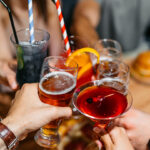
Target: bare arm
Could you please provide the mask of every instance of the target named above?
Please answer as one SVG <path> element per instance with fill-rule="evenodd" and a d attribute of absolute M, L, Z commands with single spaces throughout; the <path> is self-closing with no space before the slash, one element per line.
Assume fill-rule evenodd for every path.
<path fill-rule="evenodd" d="M 50 55 L 59 55 L 61 53 L 62 49 L 62 37 L 61 30 L 58 17 L 57 12 L 56 6 L 54 4 L 51 0 L 49 2 L 48 0 L 48 5 L 47 5 L 49 13 L 48 11 L 48 31 L 50 34 Z"/>
<path fill-rule="evenodd" d="M 13 101 L 10 109 L 8 113 L 6 118 L 4 118 L 1 122 L 9 128 L 15 135 L 20 140 L 22 140 L 22 135 L 26 135 L 30 132 L 34 131 L 38 129 L 51 121 L 55 120 L 59 118 L 66 117 L 70 117 L 72 113 L 71 110 L 71 108 L 67 107 L 58 107 L 46 104 L 40 101 L 38 94 L 38 84 L 24 84 L 20 91 L 18 90 Z M 2 150 L 6 149 L 4 142 L 0 139 L 0 150 Z M 27 102 L 27 98 L 28 96 L 28 100 Z"/>
<path fill-rule="evenodd" d="M 9 42 L 9 38 L 8 40 L 6 34 L 8 34 L 4 31 L 7 31 L 7 28 L 5 27 L 6 25 L 9 21 L 8 15 L 6 11 L 3 7 L 4 6 L 0 6 L 1 13 L 0 14 L 0 59 L 4 59 L 6 60 L 10 59 L 8 60 L 12 59 L 12 55 L 10 51 Z"/>
<path fill-rule="evenodd" d="M 95 29 L 97 26 L 99 22 L 100 16 L 100 5 L 94 0 L 83 0 L 79 2 L 78 1 L 77 8 L 76 6 L 73 18 L 73 22 L 71 28 L 71 32 L 72 34 L 81 36 L 86 39 L 90 42 L 90 46 L 94 46 L 94 45 L 99 38 L 98 34 L 97 34 Z"/>

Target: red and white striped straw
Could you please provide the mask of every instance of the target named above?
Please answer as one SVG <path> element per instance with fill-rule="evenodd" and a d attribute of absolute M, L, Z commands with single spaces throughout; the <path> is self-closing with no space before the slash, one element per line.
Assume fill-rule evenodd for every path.
<path fill-rule="evenodd" d="M 57 10 L 59 18 L 59 22 L 60 22 L 61 29 L 63 36 L 66 49 L 67 55 L 69 56 L 71 52 L 71 50 L 68 37 L 65 25 L 64 20 L 62 13 L 62 12 L 59 0 L 54 0 L 55 2 L 55 3 Z"/>

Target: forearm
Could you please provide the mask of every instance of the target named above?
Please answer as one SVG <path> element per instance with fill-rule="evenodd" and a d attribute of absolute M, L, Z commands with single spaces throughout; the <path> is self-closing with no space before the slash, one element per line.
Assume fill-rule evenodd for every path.
<path fill-rule="evenodd" d="M 99 37 L 96 31 L 96 28 L 100 20 L 100 13 L 101 7 L 100 9 L 100 4 L 98 3 L 94 0 L 81 0 L 83 1 L 79 1 L 76 7 L 74 12 L 72 25 L 71 28 L 71 33 L 75 35 L 78 35 L 86 39 L 90 45 L 88 45 L 93 47 L 95 44 L 97 40 L 98 42 Z"/>
<path fill-rule="evenodd" d="M 13 145 L 11 144 L 15 139 L 16 141 L 17 142 L 16 138 L 18 139 L 18 138 L 22 133 L 23 129 L 21 128 L 23 128 L 22 124 L 19 123 L 21 122 L 15 121 L 11 117 L 7 117 L 1 121 L 0 128 L 0 150 L 7 150 L 9 146 Z M 16 143 L 15 142 L 16 146 L 17 146 L 17 143 Z"/>
<path fill-rule="evenodd" d="M 99 37 L 96 31 L 92 25 L 91 24 L 89 20 L 87 20 L 89 19 L 83 16 L 81 16 L 77 19 L 75 19 L 71 27 L 71 32 L 73 35 L 77 35 L 80 36 L 88 41 L 89 45 L 89 46 L 94 47 L 95 43 L 99 40 Z"/>
<path fill-rule="evenodd" d="M 47 17 L 48 21 L 48 32 L 50 33 L 50 37 L 49 54 L 53 56 L 60 55 L 62 53 L 63 49 L 62 46 L 63 48 L 62 43 L 62 36 L 59 20 L 57 13 L 57 11 L 56 7 L 52 1 L 49 1 L 48 4 L 48 18 Z"/>
<path fill-rule="evenodd" d="M 0 17 L 0 59 L 4 59 L 8 60 L 13 58 L 12 54 L 10 50 L 10 49 L 9 45 L 10 47 L 9 43 L 11 42 L 7 41 L 10 39 L 7 39 L 6 33 L 7 34 L 6 32 L 7 28 L 5 28 L 2 22 L 2 20 Z"/>
<path fill-rule="evenodd" d="M 20 136 L 21 135 L 24 133 L 24 122 L 19 121 L 18 122 L 16 118 L 12 119 L 12 118 L 8 116 L 9 117 L 4 118 L 1 122 L 11 130 L 18 139 Z"/>

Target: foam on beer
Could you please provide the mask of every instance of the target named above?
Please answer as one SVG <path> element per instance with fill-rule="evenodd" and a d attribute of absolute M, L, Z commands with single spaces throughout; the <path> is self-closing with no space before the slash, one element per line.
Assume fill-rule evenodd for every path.
<path fill-rule="evenodd" d="M 67 72 L 63 72 L 57 71 L 56 72 L 52 72 L 47 74 L 42 78 L 40 82 L 39 87 L 41 90 L 42 91 L 47 94 L 52 95 L 59 95 L 67 93 L 74 89 L 76 85 L 76 81 L 75 77 L 71 74 Z M 57 83 L 58 81 L 58 83 L 55 84 L 55 86 L 59 86 L 59 88 L 62 86 L 61 90 L 56 92 L 52 91 L 49 91 L 44 88 L 43 87 L 42 85 L 44 81 L 48 79 L 49 78 L 54 76 L 55 77 L 59 76 L 59 75 L 63 76 L 62 75 L 65 77 L 66 75 L 66 82 L 68 82 L 69 80 L 74 83 L 72 85 L 71 82 L 69 88 L 67 88 L 63 87 L 63 82 L 62 84 L 60 80 L 60 84 L 58 79 Z"/>

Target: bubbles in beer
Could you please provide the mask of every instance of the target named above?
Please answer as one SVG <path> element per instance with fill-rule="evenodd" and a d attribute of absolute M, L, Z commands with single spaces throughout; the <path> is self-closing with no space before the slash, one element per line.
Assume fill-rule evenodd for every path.
<path fill-rule="evenodd" d="M 56 95 L 64 94 L 69 92 L 73 89 L 74 89 L 76 85 L 76 81 L 73 75 L 69 73 L 65 72 L 61 72 L 57 71 L 58 72 L 52 72 L 46 75 L 42 78 L 39 86 L 42 91 L 47 94 Z"/>

